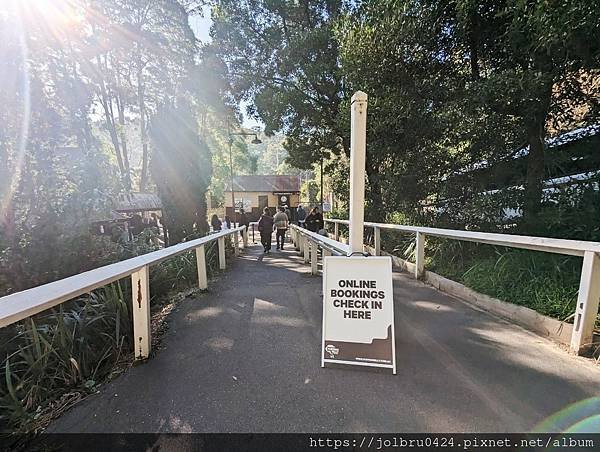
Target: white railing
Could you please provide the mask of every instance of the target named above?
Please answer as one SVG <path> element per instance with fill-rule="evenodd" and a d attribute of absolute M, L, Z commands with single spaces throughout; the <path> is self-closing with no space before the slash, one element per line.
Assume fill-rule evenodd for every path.
<path fill-rule="evenodd" d="M 239 235 L 245 227 L 238 227 L 233 229 L 220 232 L 112 264 L 0 298 L 0 327 L 4 327 L 101 287 L 128 276 L 132 277 L 133 320 L 135 344 L 135 359 L 143 359 L 149 357 L 151 340 L 150 333 L 150 307 L 149 266 L 154 265 L 173 257 L 195 249 L 197 263 L 198 285 L 200 289 L 207 289 L 208 285 L 205 249 L 205 245 L 217 240 L 218 246 L 219 269 L 226 269 L 225 250 L 225 237 L 234 235 L 233 243 L 235 255 L 239 255 Z M 243 234 L 245 247 L 248 234 Z"/>
<path fill-rule="evenodd" d="M 311 274 L 318 274 L 318 249 L 322 248 L 323 257 L 333 255 L 347 255 L 350 250 L 349 246 L 340 242 L 298 226 L 291 224 L 290 227 L 291 238 L 296 250 L 300 251 L 303 255 L 305 263 L 311 262 Z"/>
<path fill-rule="evenodd" d="M 427 236 L 438 237 L 501 246 L 583 257 L 583 262 L 572 335 L 570 344 L 571 352 L 580 354 L 587 350 L 593 341 L 594 326 L 598 312 L 600 297 L 600 242 L 594 242 L 493 233 L 488 233 L 381 223 L 364 222 L 364 226 L 374 228 L 374 255 L 381 255 L 381 229 L 415 233 L 415 256 L 414 277 L 420 279 L 424 277 L 425 241 Z M 349 225 L 349 220 L 327 219 L 323 221 L 334 224 L 334 239 L 339 242 L 339 224 Z"/>

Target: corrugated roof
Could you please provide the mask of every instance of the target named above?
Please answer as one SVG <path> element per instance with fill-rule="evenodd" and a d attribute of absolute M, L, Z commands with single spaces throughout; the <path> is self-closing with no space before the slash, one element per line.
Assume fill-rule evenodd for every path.
<path fill-rule="evenodd" d="M 282 175 L 243 175 L 234 177 L 234 192 L 300 192 L 300 176 Z M 228 182 L 224 191 L 231 191 L 230 184 Z"/>
<path fill-rule="evenodd" d="M 160 199 L 156 194 L 150 193 L 130 193 L 121 195 L 115 204 L 115 211 L 119 212 L 136 211 L 147 211 L 162 210 L 162 203 Z"/>

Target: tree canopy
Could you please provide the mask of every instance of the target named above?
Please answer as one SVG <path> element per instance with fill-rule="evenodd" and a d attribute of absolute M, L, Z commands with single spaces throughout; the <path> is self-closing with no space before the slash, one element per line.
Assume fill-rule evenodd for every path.
<path fill-rule="evenodd" d="M 518 2 L 513 0 L 455 1 L 374 0 L 357 3 L 309 1 L 303 2 L 239 2 L 219 1 L 214 3 L 213 46 L 227 67 L 228 92 L 235 98 L 253 100 L 250 112 L 265 122 L 268 131 L 280 130 L 287 134 L 288 163 L 307 169 L 322 158 L 348 151 L 350 95 L 359 88 L 369 94 L 367 177 L 369 216 L 378 220 L 387 211 L 403 210 L 421 215 L 433 212 L 427 207 L 445 202 L 444 212 L 463 224 L 479 220 L 458 214 L 484 190 L 487 181 L 468 176 L 460 184 L 450 176 L 483 160 L 491 164 L 511 158 L 523 146 L 527 153 L 525 174 L 514 178 L 513 199 L 496 203 L 499 215 L 505 202 L 523 211 L 524 224 L 533 223 L 544 203 L 543 186 L 547 164 L 544 141 L 554 134 L 598 120 L 598 72 L 600 57 L 599 8 L 591 2 L 566 1 L 551 5 L 544 1 Z M 345 181 L 343 159 L 329 167 L 330 174 L 340 170 L 339 183 Z"/>

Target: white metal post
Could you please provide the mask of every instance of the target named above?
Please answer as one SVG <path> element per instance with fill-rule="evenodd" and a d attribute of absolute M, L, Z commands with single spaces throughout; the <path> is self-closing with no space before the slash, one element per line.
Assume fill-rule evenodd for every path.
<path fill-rule="evenodd" d="M 239 256 L 240 252 L 239 245 L 239 232 L 235 231 L 237 232 L 234 232 L 234 254 L 235 256 Z"/>
<path fill-rule="evenodd" d="M 318 274 L 318 246 L 316 242 L 311 242 L 310 245 L 311 267 L 311 272 L 314 276 Z"/>
<path fill-rule="evenodd" d="M 375 255 L 380 257 L 381 253 L 381 243 L 380 228 L 378 227 L 374 227 L 374 241 Z"/>
<path fill-rule="evenodd" d="M 580 283 L 570 348 L 573 353 L 580 354 L 584 353 L 593 341 L 593 333 L 595 322 L 598 312 L 600 297 L 600 257 L 595 253 L 587 250 L 584 254 Z"/>
<path fill-rule="evenodd" d="M 336 241 L 339 241 L 339 225 L 336 221 L 336 223 L 334 223 L 334 237 Z"/>
<path fill-rule="evenodd" d="M 424 256 L 425 238 L 425 234 L 417 231 L 416 236 L 415 259 L 415 279 L 421 279 L 424 274 Z"/>
<path fill-rule="evenodd" d="M 357 91 L 352 97 L 351 102 L 351 141 L 350 164 L 350 213 L 349 238 L 350 252 L 363 252 L 364 198 L 365 176 L 366 144 L 367 95 L 361 91 Z"/>
<path fill-rule="evenodd" d="M 204 244 L 195 249 L 196 255 L 197 266 L 198 280 L 198 287 L 203 290 L 207 289 L 208 285 L 206 264 L 205 249 Z"/>
<path fill-rule="evenodd" d="M 308 263 L 309 261 L 309 241 L 307 237 L 303 237 L 303 253 L 304 263 Z"/>
<path fill-rule="evenodd" d="M 149 275 L 148 266 L 144 266 L 138 271 L 131 275 L 132 285 L 133 326 L 134 334 L 134 351 L 135 359 L 145 359 L 149 357 L 151 346 L 150 314 L 149 289 Z"/>
<path fill-rule="evenodd" d="M 219 266 L 220 269 L 222 270 L 226 269 L 225 248 L 225 238 L 224 236 L 217 238 L 218 244 Z"/>

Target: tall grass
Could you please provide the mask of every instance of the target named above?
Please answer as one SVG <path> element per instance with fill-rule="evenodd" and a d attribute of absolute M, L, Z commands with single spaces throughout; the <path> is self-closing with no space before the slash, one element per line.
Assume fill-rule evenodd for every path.
<path fill-rule="evenodd" d="M 114 283 L 76 300 L 67 303 L 48 313 L 38 315 L 17 324 L 13 329 L 16 334 L 1 346 L 8 353 L 3 362 L 4 373 L 0 387 L 0 421 L 5 427 L 29 430 L 31 422 L 46 416 L 45 406 L 48 401 L 57 399 L 67 391 L 86 392 L 92 390 L 100 379 L 105 377 L 120 359 L 131 352 L 131 306 L 129 294 L 119 283 Z"/>
<path fill-rule="evenodd" d="M 111 284 L 79 298 L 62 304 L 57 308 L 38 315 L 0 330 L 0 348 L 4 355 L 0 380 L 0 433 L 23 433 L 39 430 L 53 417 L 88 393 L 95 391 L 98 384 L 111 376 L 121 365 L 125 366 L 132 362 L 132 312 L 130 283 L 128 277 L 118 282 Z M 172 292 L 194 287 L 197 283 L 195 252 L 188 252 L 151 267 L 151 308 L 156 311 Z M 218 269 L 217 246 L 214 242 L 206 246 L 207 271 L 210 277 Z"/>
<path fill-rule="evenodd" d="M 492 255 L 484 255 L 468 259 L 468 265 L 457 266 L 449 269 L 447 262 L 434 261 L 430 264 L 433 270 L 445 276 L 449 276 L 477 291 L 511 303 L 531 308 L 542 314 L 561 320 L 570 321 L 575 311 L 581 267 L 581 258 L 529 251 L 495 248 Z"/>
<path fill-rule="evenodd" d="M 562 320 L 570 321 L 575 311 L 582 262 L 580 258 L 526 250 L 521 250 L 431 237 L 427 239 L 426 252 L 426 268 L 443 276 L 462 283 L 477 291 L 508 302 L 531 308 L 542 314 Z M 414 234 L 408 234 L 386 231 L 381 233 L 383 248 L 393 254 L 414 262 Z"/>

